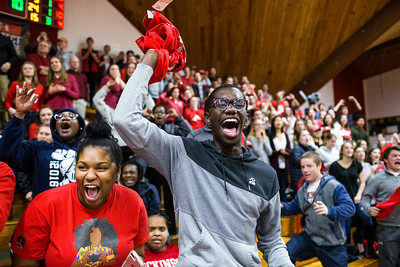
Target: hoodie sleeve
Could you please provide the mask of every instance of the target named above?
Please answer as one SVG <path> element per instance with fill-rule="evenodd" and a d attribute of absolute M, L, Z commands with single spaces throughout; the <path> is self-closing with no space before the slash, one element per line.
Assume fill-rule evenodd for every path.
<path fill-rule="evenodd" d="M 282 207 L 283 206 L 281 210 L 282 214 L 282 216 L 286 216 L 295 215 L 299 214 L 301 211 L 298 198 L 299 192 L 303 192 L 301 189 L 295 196 L 295 198 L 290 202 L 281 202 Z"/>
<path fill-rule="evenodd" d="M 374 178 L 370 178 L 368 182 L 367 183 L 362 196 L 361 203 L 362 207 L 363 207 L 367 214 L 369 214 L 371 206 L 371 202 L 372 200 L 376 195 L 378 187 L 378 182 L 377 184 L 378 179 Z"/>
<path fill-rule="evenodd" d="M 181 137 L 170 135 L 142 116 L 142 110 L 145 103 L 148 92 L 148 83 L 153 73 L 153 69 L 147 65 L 140 63 L 124 89 L 114 113 L 114 126 L 122 138 L 131 149 L 146 161 L 149 165 L 153 166 L 170 182 L 176 167 L 180 164 L 179 155 L 186 155 Z"/>
<path fill-rule="evenodd" d="M 328 218 L 333 221 L 339 221 L 346 220 L 352 217 L 355 213 L 355 207 L 353 202 L 344 186 L 342 184 L 338 184 L 335 189 L 334 192 L 333 196 L 334 206 L 332 206 L 328 207 Z"/>
<path fill-rule="evenodd" d="M 23 120 L 13 116 L 12 120 L 8 123 L 3 131 L 0 136 L 0 160 L 6 163 L 14 169 L 23 171 L 28 172 L 33 172 L 34 168 L 33 153 L 34 148 L 33 141 L 29 141 L 23 142 Z"/>
<path fill-rule="evenodd" d="M 281 211 L 279 197 L 279 192 L 272 198 L 271 198 L 267 207 L 261 214 L 257 222 L 257 226 L 256 231 L 258 239 L 258 249 L 263 253 L 263 257 L 271 267 L 276 266 L 294 266 L 290 260 L 286 246 L 281 236 L 280 237 L 281 230 L 280 215 Z"/>
<path fill-rule="evenodd" d="M 113 119 L 113 117 L 114 109 L 113 109 L 105 103 L 105 100 L 106 96 L 110 91 L 110 89 L 105 85 L 104 85 L 99 89 L 101 90 L 97 91 L 93 98 L 93 102 L 96 108 L 99 112 L 107 121 L 107 122 L 112 123 Z"/>

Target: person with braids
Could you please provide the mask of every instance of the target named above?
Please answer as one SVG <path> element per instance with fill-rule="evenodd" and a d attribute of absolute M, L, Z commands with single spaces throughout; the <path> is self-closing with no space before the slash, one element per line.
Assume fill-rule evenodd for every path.
<path fill-rule="evenodd" d="M 72 183 L 44 192 L 36 197 L 28 206 L 18 223 L 11 245 L 13 253 L 13 266 L 121 266 L 131 250 L 135 250 L 140 256 L 144 258 L 144 245 L 149 238 L 148 221 L 146 210 L 142 200 L 136 192 L 128 188 L 115 183 L 120 174 L 122 159 L 122 153 L 117 143 L 111 134 L 111 127 L 106 122 L 98 123 L 90 123 L 86 129 L 86 135 L 77 151 L 75 174 L 77 183 Z"/>

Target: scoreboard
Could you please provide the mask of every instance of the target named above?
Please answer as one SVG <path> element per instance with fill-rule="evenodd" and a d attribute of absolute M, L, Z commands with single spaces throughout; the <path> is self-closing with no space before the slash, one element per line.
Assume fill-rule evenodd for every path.
<path fill-rule="evenodd" d="M 22 19 L 42 24 L 60 29 L 62 29 L 64 25 L 64 0 L 2 0 L 0 3 L 0 13 L 2 13 Z"/>

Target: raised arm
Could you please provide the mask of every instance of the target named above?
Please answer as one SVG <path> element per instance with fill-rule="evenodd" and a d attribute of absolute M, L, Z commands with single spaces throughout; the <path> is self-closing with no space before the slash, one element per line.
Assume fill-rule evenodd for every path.
<path fill-rule="evenodd" d="M 351 101 L 353 101 L 356 106 L 356 107 L 360 112 L 362 109 L 362 107 L 358 101 L 354 96 L 350 96 L 347 98 Z"/>
<path fill-rule="evenodd" d="M 13 118 L 6 126 L 2 133 L 2 138 L 0 138 L 0 160 L 5 162 L 15 169 L 19 170 L 23 168 L 25 171 L 33 169 L 32 157 L 33 159 L 31 146 L 32 142 L 27 142 L 23 143 L 23 120 L 26 114 L 32 107 L 38 96 L 39 95 L 34 94 L 36 88 L 31 88 L 31 84 L 24 82 L 23 88 L 16 87 L 16 111 Z"/>
<path fill-rule="evenodd" d="M 131 149 L 153 166 L 168 180 L 172 177 L 172 174 L 179 161 L 177 157 L 184 154 L 184 148 L 183 143 L 180 137 L 170 135 L 142 116 L 142 110 L 148 94 L 148 83 L 153 74 L 153 69 L 157 65 L 158 59 L 157 53 L 153 50 L 149 50 L 145 55 L 142 62 L 138 66 L 136 70 L 128 82 L 120 98 L 114 114 L 114 126 L 122 138 Z"/>

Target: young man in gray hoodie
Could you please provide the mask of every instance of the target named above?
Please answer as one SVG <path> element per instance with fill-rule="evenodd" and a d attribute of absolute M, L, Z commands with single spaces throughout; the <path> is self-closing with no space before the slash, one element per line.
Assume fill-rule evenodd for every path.
<path fill-rule="evenodd" d="M 391 266 L 399 266 L 400 262 L 400 206 L 395 206 L 393 200 L 391 205 L 384 205 L 387 207 L 392 208 L 392 213 L 388 212 L 380 208 L 370 205 L 375 198 L 378 205 L 387 200 L 395 193 L 396 189 L 400 187 L 400 146 L 391 146 L 384 151 L 383 155 L 383 159 L 385 163 L 385 170 L 371 177 L 367 184 L 362 196 L 361 203 L 367 213 L 374 217 L 377 217 L 377 221 L 378 225 L 377 230 L 377 234 L 379 254 L 379 265 L 384 267 Z M 380 215 L 385 212 L 385 216 Z"/>
<path fill-rule="evenodd" d="M 346 249 L 344 245 L 346 240 L 345 221 L 355 214 L 355 207 L 345 187 L 332 176 L 321 173 L 322 161 L 320 155 L 312 150 L 302 155 L 300 159 L 300 165 L 305 181 L 297 193 L 294 200 L 290 202 L 282 202 L 282 215 L 293 215 L 301 213 L 305 216 L 305 224 L 304 231 L 292 237 L 287 244 L 290 258 L 294 264 L 297 261 L 303 261 L 314 257 L 318 257 L 322 264 L 330 267 L 334 266 L 343 267 L 347 266 L 348 260 Z"/>
<path fill-rule="evenodd" d="M 241 90 L 232 85 L 226 85 L 216 89 L 209 97 L 205 107 L 206 111 L 205 121 L 212 128 L 213 140 L 200 142 L 194 139 L 170 135 L 142 117 L 142 107 L 148 91 L 148 84 L 158 61 L 158 53 L 149 49 L 125 87 L 115 111 L 114 124 L 120 135 L 136 154 L 143 158 L 166 178 L 173 194 L 175 211 L 179 227 L 179 260 L 177 266 L 261 266 L 258 250 L 262 252 L 264 258 L 270 266 L 293 266 L 289 259 L 286 247 L 280 235 L 280 212 L 279 189 L 276 174 L 272 167 L 258 160 L 250 150 L 241 146 L 241 134 L 244 127 L 248 122 L 247 111 L 247 103 Z"/>

